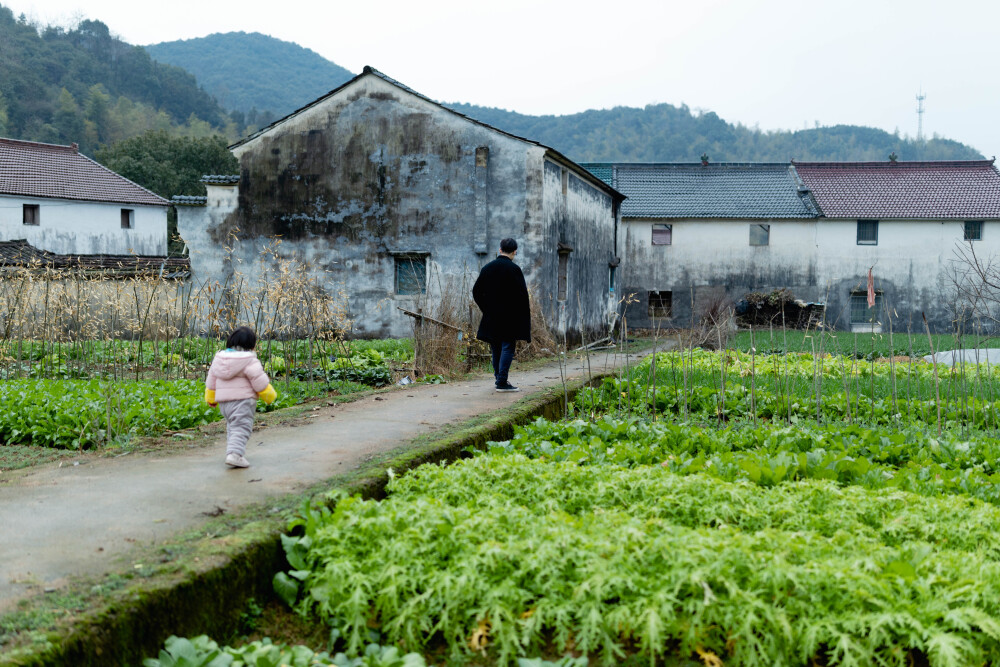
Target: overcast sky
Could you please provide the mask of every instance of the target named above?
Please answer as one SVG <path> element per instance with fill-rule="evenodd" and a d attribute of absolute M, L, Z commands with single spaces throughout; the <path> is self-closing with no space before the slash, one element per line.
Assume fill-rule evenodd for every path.
<path fill-rule="evenodd" d="M 507 0 L 501 3 L 466 0 L 299 1 L 295 0 L 181 0 L 141 3 L 130 0 L 0 0 L 1 4 L 46 24 L 74 25 L 81 18 L 99 19 L 130 44 L 149 44 L 233 31 L 259 32 L 299 44 L 356 73 L 368 64 L 435 100 L 499 107 L 529 114 L 567 114 L 592 109 L 666 102 L 715 112 L 728 121 L 768 129 L 790 129 L 844 123 L 873 126 L 913 136 L 917 133 L 916 95 L 921 88 L 926 95 L 923 131 L 968 143 L 988 157 L 1000 153 L 1000 89 L 996 69 L 1000 2 L 959 0 L 658 0 L 573 1 Z"/>

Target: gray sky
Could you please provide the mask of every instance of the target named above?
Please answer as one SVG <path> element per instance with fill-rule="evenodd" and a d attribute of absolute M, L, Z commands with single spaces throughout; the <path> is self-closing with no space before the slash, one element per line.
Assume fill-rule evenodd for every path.
<path fill-rule="evenodd" d="M 843 123 L 865 125 L 916 135 L 916 93 L 922 88 L 925 95 L 924 133 L 964 141 L 989 157 L 1000 153 L 1000 92 L 995 71 L 1000 2 L 981 0 L 804 0 L 638 0 L 592 1 L 506 0 L 500 3 L 452 0 L 313 1 L 211 0 L 140 3 L 113 0 L 0 0 L 0 4 L 44 23 L 71 25 L 81 18 L 99 19 L 129 43 L 148 44 L 232 31 L 260 32 L 307 47 L 355 73 L 369 64 L 433 99 L 505 108 L 528 114 L 565 114 L 591 109 L 665 102 L 715 112 L 728 121 L 767 129 L 790 129 Z"/>

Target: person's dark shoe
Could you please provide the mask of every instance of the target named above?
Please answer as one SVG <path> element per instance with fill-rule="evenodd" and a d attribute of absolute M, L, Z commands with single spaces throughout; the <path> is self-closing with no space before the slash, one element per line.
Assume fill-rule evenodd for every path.
<path fill-rule="evenodd" d="M 508 382 L 504 382 L 506 383 L 496 385 L 496 392 L 516 392 L 521 390 L 518 387 L 514 386 Z"/>

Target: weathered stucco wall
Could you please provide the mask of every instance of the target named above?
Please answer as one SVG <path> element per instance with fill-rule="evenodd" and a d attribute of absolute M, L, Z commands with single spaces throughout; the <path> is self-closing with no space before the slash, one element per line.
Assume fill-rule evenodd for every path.
<path fill-rule="evenodd" d="M 687 326 L 692 320 L 692 300 L 696 315 L 720 295 L 736 301 L 749 291 L 765 291 L 788 287 L 801 300 L 827 303 L 827 324 L 839 329 L 850 329 L 850 293 L 866 290 L 867 270 L 874 265 L 875 287 L 882 292 L 886 304 L 894 311 L 893 328 L 905 331 L 909 326 L 916 332 L 922 327 L 922 311 L 936 331 L 953 328 L 954 290 L 952 280 L 956 248 L 964 243 L 962 221 L 880 220 L 877 245 L 857 245 L 857 220 L 776 220 L 764 221 L 708 219 L 686 220 L 628 220 L 624 223 L 622 253 L 627 259 L 622 291 L 636 296 L 626 313 L 632 326 L 651 327 L 658 323 L 647 315 L 649 291 L 672 291 L 673 318 L 658 322 L 663 326 Z M 1000 223 L 986 222 L 983 226 L 983 241 L 975 241 L 977 252 L 992 254 L 1000 250 Z M 750 246 L 749 228 L 756 223 L 771 224 L 768 246 Z M 672 224 L 672 245 L 652 245 L 652 224 Z"/>
<path fill-rule="evenodd" d="M 224 281 L 235 271 L 259 281 L 276 258 L 297 260 L 332 290 L 343 290 L 349 297 L 355 334 L 370 336 L 409 336 L 412 322 L 396 307 L 430 309 L 447 292 L 466 297 L 481 266 L 494 258 L 501 238 L 515 237 L 521 246 L 518 261 L 535 292 L 545 290 L 551 264 L 558 264 L 554 248 L 547 245 L 549 212 L 544 200 L 542 172 L 546 149 L 473 122 L 371 74 L 360 79 L 234 149 L 242 171 L 236 199 L 216 200 L 211 193 L 206 208 L 179 208 L 179 230 L 190 248 L 194 278 Z M 395 258 L 408 254 L 427 261 L 427 294 L 412 296 L 396 294 Z M 604 214 L 612 225 L 610 198 L 581 180 L 567 199 L 575 208 L 594 208 L 570 224 L 590 225 Z M 265 245 L 275 249 L 269 256 L 260 252 Z M 232 248 L 231 259 L 221 249 Z M 606 245 L 614 243 L 609 230 Z"/>
<path fill-rule="evenodd" d="M 12 196 L 0 196 L 0 240 L 25 239 L 34 247 L 58 254 L 91 254 L 163 256 L 167 254 L 167 207 Z M 23 225 L 23 204 L 39 206 L 39 225 Z M 126 230 L 121 227 L 121 209 L 133 210 L 134 227 Z"/>
<path fill-rule="evenodd" d="M 544 261 L 540 262 L 541 278 L 538 282 L 537 296 L 549 321 L 558 323 L 557 331 L 567 333 L 572 342 L 578 338 L 577 333 L 583 331 L 591 341 L 594 336 L 607 334 L 616 303 L 609 286 L 609 262 L 614 258 L 615 240 L 615 221 L 611 197 L 589 185 L 566 167 L 546 159 L 543 168 L 543 245 L 540 249 Z M 560 248 L 565 256 L 565 290 L 560 293 Z"/>

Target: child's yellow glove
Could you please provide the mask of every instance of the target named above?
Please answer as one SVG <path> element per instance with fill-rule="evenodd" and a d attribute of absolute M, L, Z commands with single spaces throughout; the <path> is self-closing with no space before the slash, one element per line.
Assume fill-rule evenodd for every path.
<path fill-rule="evenodd" d="M 215 407 L 217 406 L 217 402 L 215 398 L 215 391 L 210 389 L 206 388 L 205 395 L 205 400 L 210 406 Z"/>
<path fill-rule="evenodd" d="M 275 390 L 271 384 L 267 384 L 269 385 L 262 391 L 258 393 L 258 396 L 268 405 L 274 402 L 277 398 L 277 394 Z"/>

